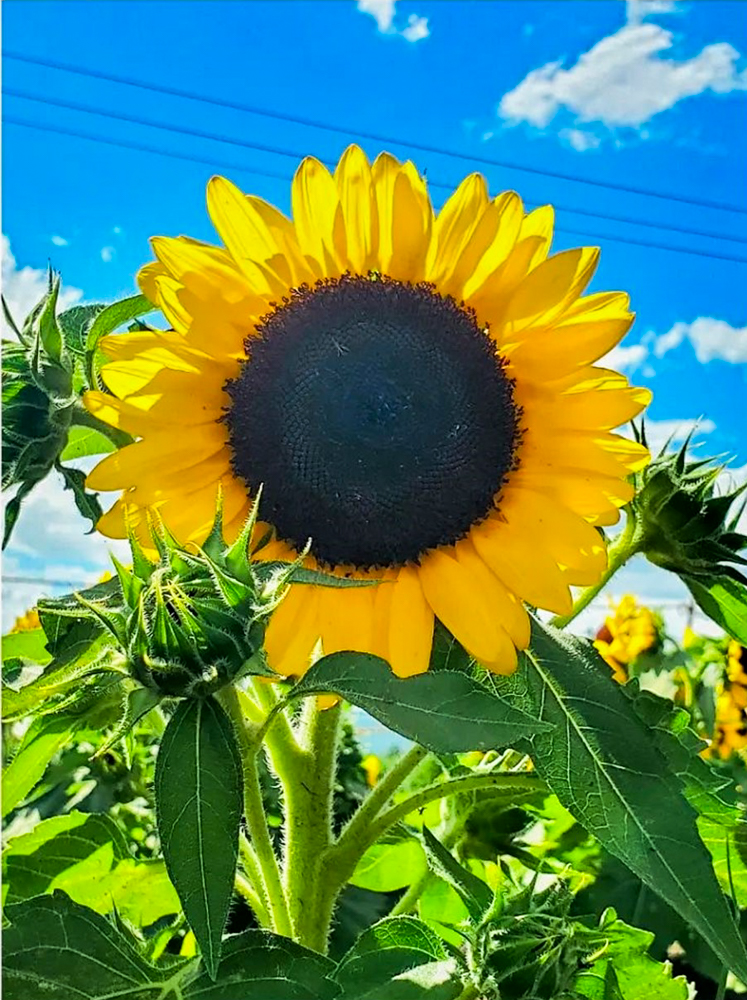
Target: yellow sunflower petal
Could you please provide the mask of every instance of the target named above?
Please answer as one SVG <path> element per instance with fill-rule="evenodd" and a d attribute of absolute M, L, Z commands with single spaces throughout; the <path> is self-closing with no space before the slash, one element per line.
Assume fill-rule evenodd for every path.
<path fill-rule="evenodd" d="M 535 324 L 539 320 L 544 323 L 561 314 L 567 306 L 579 297 L 590 280 L 598 264 L 599 248 L 579 248 L 557 254 L 536 266 L 517 287 L 506 307 L 503 317 L 504 323 L 512 325 L 512 333 Z"/>
<path fill-rule="evenodd" d="M 388 630 L 387 657 L 396 676 L 404 678 L 420 674 L 428 669 L 433 638 L 434 618 L 433 611 L 424 594 L 417 570 L 409 565 L 401 568 L 394 582 L 380 584 L 376 589 L 388 590 Z"/>
<path fill-rule="evenodd" d="M 477 225 L 488 202 L 487 183 L 482 175 L 475 173 L 465 178 L 456 190 L 448 199 L 436 218 L 426 265 L 426 278 L 437 283 L 451 272 L 455 263 Z"/>
<path fill-rule="evenodd" d="M 292 188 L 292 212 L 298 243 L 303 254 L 316 261 L 333 278 L 342 272 L 335 251 L 336 229 L 342 222 L 337 186 L 328 169 L 314 157 L 307 157 L 301 163 L 294 178 Z"/>
<path fill-rule="evenodd" d="M 425 596 L 436 615 L 473 657 L 488 664 L 497 662 L 505 648 L 506 635 L 489 606 L 479 581 L 452 555 L 438 549 L 430 552 L 423 558 L 418 573 Z"/>
<path fill-rule="evenodd" d="M 463 281 L 462 296 L 466 300 L 506 263 L 516 243 L 520 230 L 523 213 L 522 199 L 514 192 L 505 192 L 492 202 L 493 209 L 497 216 L 497 222 L 493 238 L 482 254 L 472 263 L 468 249 L 463 255 L 454 273 Z"/>
<path fill-rule="evenodd" d="M 471 539 L 467 538 L 458 542 L 455 548 L 457 560 L 478 582 L 484 593 L 488 605 L 502 627 L 510 636 L 514 644 L 522 650 L 528 645 L 530 636 L 530 622 L 528 614 L 520 600 L 496 576 L 479 555 Z"/>
<path fill-rule="evenodd" d="M 157 291 L 155 278 L 167 275 L 168 271 L 158 262 L 152 262 L 142 267 L 138 272 L 136 278 L 140 290 L 152 303 L 156 304 Z"/>
<path fill-rule="evenodd" d="M 537 543 L 535 538 L 521 534 L 499 519 L 492 517 L 478 525 L 472 527 L 470 537 L 478 553 L 501 581 L 518 596 L 534 606 L 558 613 L 568 613 L 572 605 L 569 588 L 555 562 Z"/>
<path fill-rule="evenodd" d="M 319 587 L 318 598 L 318 626 L 323 648 L 325 654 L 346 650 L 353 650 L 361 652 L 372 652 L 373 641 L 374 587 L 349 588 Z"/>
<path fill-rule="evenodd" d="M 196 465 L 225 447 L 225 431 L 220 427 L 210 424 L 196 426 L 191 430 L 188 439 L 175 440 L 173 432 L 169 431 L 153 434 L 147 439 L 136 442 L 108 455 L 87 477 L 87 486 L 93 490 L 114 490 L 129 486 L 153 463 L 158 463 L 162 472 L 176 471 Z"/>
<path fill-rule="evenodd" d="M 529 262 L 529 269 L 533 268 L 546 259 L 549 253 L 552 240 L 554 224 L 554 208 L 549 205 L 543 205 L 527 214 L 522 222 L 519 241 L 531 239 L 535 248 Z"/>
<path fill-rule="evenodd" d="M 354 272 L 365 274 L 376 262 L 379 239 L 379 225 L 377 201 L 373 185 L 371 167 L 365 154 L 357 145 L 351 145 L 345 151 L 339 162 L 334 175 L 345 225 L 348 263 Z"/>
<path fill-rule="evenodd" d="M 379 244 L 377 265 L 384 274 L 403 280 L 417 281 L 422 278 L 425 258 L 429 246 L 433 213 L 425 183 L 411 162 L 401 164 L 388 153 L 382 153 L 373 164 L 371 172 L 376 199 L 378 218 Z"/>
<path fill-rule="evenodd" d="M 318 588 L 306 585 L 293 585 L 289 593 L 273 614 L 265 634 L 265 648 L 270 666 L 279 673 L 285 676 L 301 676 L 308 670 L 319 636 L 319 629 L 317 620 L 318 608 Z"/>

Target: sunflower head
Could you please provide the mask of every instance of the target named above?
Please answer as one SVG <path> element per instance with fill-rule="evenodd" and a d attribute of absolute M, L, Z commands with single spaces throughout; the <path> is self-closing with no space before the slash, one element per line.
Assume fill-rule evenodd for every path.
<path fill-rule="evenodd" d="M 140 439 L 106 459 L 88 476 L 91 489 L 121 490 L 121 497 L 98 523 L 105 535 L 148 534 L 146 509 L 153 506 L 180 544 L 202 543 L 210 530 L 217 489 L 223 492 L 227 538 L 235 538 L 258 489 L 263 485 L 263 520 L 251 541 L 259 559 L 294 561 L 312 539 L 303 564 L 342 577 L 379 581 L 378 587 L 343 589 L 295 584 L 266 629 L 268 662 L 282 674 L 302 674 L 319 653 L 355 649 L 385 657 L 400 677 L 427 670 L 438 619 L 474 658 L 496 673 L 511 673 L 530 636 L 525 603 L 564 614 L 571 606 L 570 586 L 595 583 L 607 563 L 602 527 L 614 523 L 634 491 L 626 477 L 648 461 L 647 449 L 612 432 L 646 405 L 650 393 L 630 387 L 623 376 L 593 364 L 621 339 L 633 320 L 624 293 L 583 294 L 597 264 L 598 250 L 589 247 L 550 256 L 553 216 L 549 206 L 527 213 L 514 191 L 490 198 L 484 178 L 471 174 L 435 213 L 424 180 L 413 164 L 382 153 L 373 164 L 353 145 L 333 172 L 311 157 L 299 166 L 291 191 L 292 219 L 219 177 L 208 185 L 208 210 L 224 246 L 214 247 L 185 238 L 153 238 L 156 261 L 140 271 L 141 290 L 162 310 L 168 328 L 107 337 L 100 344 L 110 360 L 100 371 L 108 392 L 88 392 L 84 403 L 95 415 Z"/>
<path fill-rule="evenodd" d="M 654 651 L 659 644 L 659 630 L 655 615 L 647 608 L 639 604 L 632 595 L 624 595 L 613 614 L 607 617 L 603 625 L 597 632 L 594 644 L 600 654 L 613 670 L 613 678 L 620 683 L 625 683 L 628 675 L 627 667 L 638 659 L 643 653 Z"/>

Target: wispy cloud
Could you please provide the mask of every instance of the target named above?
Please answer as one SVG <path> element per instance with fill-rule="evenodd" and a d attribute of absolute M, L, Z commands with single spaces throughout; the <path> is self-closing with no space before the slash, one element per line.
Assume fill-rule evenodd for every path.
<path fill-rule="evenodd" d="M 741 68 L 742 55 L 728 42 L 710 43 L 694 56 L 682 59 L 673 58 L 674 36 L 660 25 L 646 22 L 650 16 L 675 12 L 679 8 L 670 0 L 627 0 L 627 23 L 616 32 L 601 39 L 567 68 L 562 60 L 551 62 L 531 71 L 518 85 L 503 96 L 498 107 L 498 115 L 509 125 L 525 124 L 539 130 L 555 128 L 562 139 L 580 152 L 593 148 L 606 139 L 614 138 L 617 130 L 637 130 L 640 138 L 649 138 L 651 133 L 642 131 L 642 126 L 687 98 L 707 93 L 720 94 L 747 90 L 747 70 Z"/>
<path fill-rule="evenodd" d="M 3 293 L 11 314 L 17 325 L 21 326 L 27 315 L 46 293 L 48 285 L 47 270 L 25 266 L 19 268 L 12 252 L 9 238 L 3 233 L 2 238 L 2 281 Z M 58 302 L 60 311 L 70 307 L 79 301 L 83 294 L 81 290 L 70 285 L 63 285 Z M 3 317 L 0 321 L 4 335 L 12 334 Z"/>
<path fill-rule="evenodd" d="M 699 362 L 707 363 L 713 360 L 721 360 L 734 364 L 747 363 L 747 327 L 736 328 L 726 321 L 709 317 L 699 317 L 691 323 L 678 322 L 673 325 L 670 330 L 660 336 L 649 334 L 648 341 L 656 357 L 661 357 L 687 340 L 691 342 Z"/>
<path fill-rule="evenodd" d="M 113 246 L 105 246 L 100 250 L 100 255 L 103 262 L 108 263 L 112 261 L 115 255 L 116 251 Z"/>
<path fill-rule="evenodd" d="M 357 9 L 361 12 L 371 15 L 376 22 L 379 33 L 399 36 L 411 43 L 417 42 L 429 37 L 430 33 L 428 18 L 414 14 L 410 14 L 405 25 L 401 27 L 397 26 L 396 0 L 357 0 Z"/>
<path fill-rule="evenodd" d="M 63 237 L 59 235 L 52 235 L 50 239 L 53 244 L 58 247 L 65 247 L 69 245 L 69 241 Z"/>

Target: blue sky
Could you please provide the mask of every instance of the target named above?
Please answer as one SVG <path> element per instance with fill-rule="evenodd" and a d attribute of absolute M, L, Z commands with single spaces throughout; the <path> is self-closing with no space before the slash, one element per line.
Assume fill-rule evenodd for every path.
<path fill-rule="evenodd" d="M 437 0 L 293 0 L 239 3 L 202 0 L 63 2 L 7 0 L 3 6 L 4 62 L 3 276 L 6 295 L 19 311 L 31 304 L 48 260 L 61 271 L 72 301 L 108 299 L 133 290 L 133 274 L 150 256 L 147 239 L 162 232 L 214 239 L 204 206 L 204 184 L 215 171 L 288 210 L 290 178 L 299 156 L 311 153 L 331 162 L 360 132 L 390 137 L 390 141 L 359 140 L 372 157 L 384 147 L 426 169 L 436 204 L 467 171 L 481 168 L 494 192 L 513 187 L 531 204 L 556 203 L 559 232 L 556 249 L 587 243 L 602 245 L 602 260 L 592 289 L 627 289 L 639 319 L 613 361 L 656 392 L 650 415 L 657 438 L 702 416 L 704 449 L 732 454 L 734 468 L 747 469 L 747 310 L 743 266 L 722 256 L 747 258 L 747 214 L 589 185 L 589 180 L 747 208 L 744 189 L 747 23 L 736 0 L 565 0 Z M 6 573 L 84 580 L 105 563 L 105 544 L 82 537 L 83 525 L 53 483 L 22 514 L 17 541 L 6 558 Z M 55 61 L 339 126 L 345 134 L 162 94 L 19 61 L 10 54 Z M 18 120 L 211 161 L 196 162 L 19 126 Z M 579 182 L 412 149 L 410 144 L 430 146 L 580 178 Z M 678 586 L 633 569 L 630 585 L 672 601 Z M 715 233 L 709 238 L 575 214 L 572 209 Z M 113 113 L 233 138 L 232 144 L 116 119 Z M 104 117 L 13 96 L 14 91 L 108 111 Z M 31 583 L 9 591 L 6 618 L 37 596 Z M 702 251 L 710 257 L 631 245 L 623 239 Z M 242 142 L 289 151 L 291 157 L 242 146 Z"/>

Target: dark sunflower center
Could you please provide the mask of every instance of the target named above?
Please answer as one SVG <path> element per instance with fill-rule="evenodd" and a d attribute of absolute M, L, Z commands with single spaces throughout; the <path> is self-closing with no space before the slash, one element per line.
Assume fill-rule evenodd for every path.
<path fill-rule="evenodd" d="M 431 286 L 404 284 L 387 278 L 347 276 L 295 291 L 264 320 L 247 344 L 249 359 L 227 389 L 232 401 L 227 417 L 235 471 L 252 491 L 264 483 L 261 517 L 274 525 L 280 537 L 302 548 L 311 536 L 313 553 L 322 563 L 380 567 L 415 560 L 428 549 L 455 542 L 490 512 L 494 499 L 514 461 L 519 422 L 511 384 L 492 342 L 470 312 L 436 293 Z"/>

